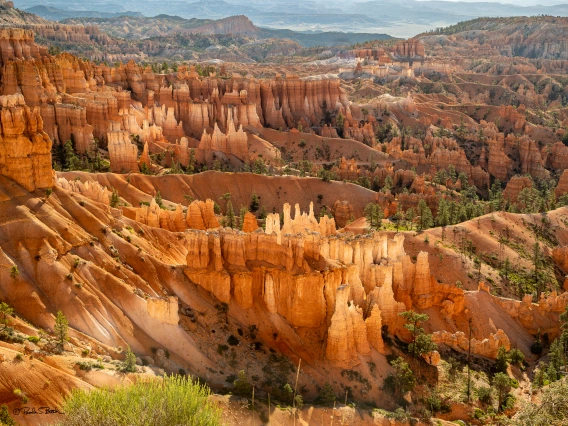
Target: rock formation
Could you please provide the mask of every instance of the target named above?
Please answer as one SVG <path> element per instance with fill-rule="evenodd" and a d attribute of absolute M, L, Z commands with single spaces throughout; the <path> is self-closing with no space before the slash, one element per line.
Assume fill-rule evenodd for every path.
<path fill-rule="evenodd" d="M 518 203 L 518 196 L 524 188 L 532 188 L 533 184 L 532 179 L 522 176 L 514 176 L 509 182 L 503 192 L 503 197 L 508 200 L 512 203 Z"/>
<path fill-rule="evenodd" d="M 57 185 L 68 191 L 77 193 L 92 200 L 109 206 L 112 193 L 106 188 L 101 185 L 97 182 L 92 180 L 88 180 L 84 182 L 80 180 L 73 180 L 69 181 L 63 177 L 57 178 Z"/>
<path fill-rule="evenodd" d="M 54 182 L 51 163 L 51 151 L 52 143 L 48 136 L 43 130 L 43 122 L 38 107 L 32 108 L 27 106 L 22 95 L 17 94 L 9 96 L 0 96 L 0 119 L 1 123 L 0 136 L 0 174 L 14 180 L 29 192 L 37 188 L 45 188 L 53 186 Z"/>
<path fill-rule="evenodd" d="M 113 132 L 108 134 L 108 148 L 111 166 L 111 170 L 116 173 L 135 172 L 139 172 L 138 161 L 138 149 L 131 141 L 129 132 Z"/>
<path fill-rule="evenodd" d="M 248 212 L 244 214 L 244 221 L 242 225 L 242 231 L 246 233 L 254 232 L 255 230 L 259 228 L 258 223 L 256 218 L 252 213 Z"/>
<path fill-rule="evenodd" d="M 467 353 L 471 347 L 471 352 L 471 353 L 480 356 L 488 358 L 495 359 L 501 346 L 502 346 L 508 351 L 512 348 L 508 337 L 502 330 L 498 330 L 495 334 L 490 334 L 490 336 L 480 341 L 474 338 L 471 339 L 471 346 L 469 340 L 463 332 L 452 333 L 445 331 L 438 331 L 433 333 L 433 341 L 437 344 L 443 344 L 455 350 Z"/>

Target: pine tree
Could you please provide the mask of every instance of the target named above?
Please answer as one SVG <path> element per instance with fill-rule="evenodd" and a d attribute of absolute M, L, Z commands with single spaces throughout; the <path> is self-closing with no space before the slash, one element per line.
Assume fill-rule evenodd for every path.
<path fill-rule="evenodd" d="M 405 218 L 410 224 L 410 229 L 414 228 L 413 227 L 413 222 L 416 216 L 416 212 L 415 212 L 414 208 L 411 207 L 406 211 Z"/>
<path fill-rule="evenodd" d="M 437 215 L 436 220 L 437 225 L 444 227 L 450 224 L 450 218 L 448 205 L 445 199 L 441 198 L 439 202 Z"/>
<path fill-rule="evenodd" d="M 226 209 L 226 226 L 230 227 L 231 228 L 236 228 L 237 226 L 235 214 L 234 212 L 232 202 L 228 201 Z"/>
<path fill-rule="evenodd" d="M 403 326 L 412 333 L 412 340 L 408 347 L 410 352 L 414 358 L 431 352 L 436 349 L 436 345 L 433 341 L 431 335 L 426 335 L 424 329 L 419 325 L 422 323 L 428 321 L 429 317 L 425 314 L 420 314 L 412 311 L 406 311 L 400 314 L 398 314 L 408 322 Z"/>
<path fill-rule="evenodd" d="M 501 373 L 497 373 L 493 378 L 493 387 L 497 390 L 498 398 L 498 410 L 500 411 L 507 395 L 511 388 L 511 384 L 512 384 L 511 380 L 507 374 Z"/>
<path fill-rule="evenodd" d="M 374 203 L 370 203 L 365 206 L 364 211 L 365 216 L 368 224 L 370 228 L 375 229 L 380 229 L 384 215 L 380 205 Z"/>
<path fill-rule="evenodd" d="M 111 195 L 110 204 L 110 206 L 114 208 L 118 205 L 119 201 L 119 196 L 116 190 L 114 188 Z"/>
<path fill-rule="evenodd" d="M 260 198 L 254 191 L 251 197 L 250 210 L 251 212 L 255 212 L 259 209 L 260 203 Z"/>
<path fill-rule="evenodd" d="M 508 362 L 507 352 L 504 346 L 501 346 L 498 351 L 497 357 L 496 358 L 496 362 L 495 366 L 497 371 L 501 373 L 505 373 L 507 372 Z"/>
<path fill-rule="evenodd" d="M 431 211 L 424 200 L 422 198 L 419 202 L 418 206 L 419 226 L 419 230 L 427 229 L 433 225 L 433 216 Z"/>
<path fill-rule="evenodd" d="M 7 304 L 5 302 L 1 302 L 0 305 L 0 324 L 2 327 L 0 330 L 0 332 L 4 331 L 7 327 L 8 326 L 9 318 L 13 313 L 13 308 L 12 308 Z"/>
<path fill-rule="evenodd" d="M 56 317 L 54 329 L 56 340 L 59 350 L 63 351 L 64 344 L 69 340 L 68 333 L 68 321 L 62 311 L 58 311 Z"/>
<path fill-rule="evenodd" d="M 390 363 L 393 368 L 395 372 L 394 376 L 395 392 L 395 396 L 400 396 L 405 393 L 410 391 L 414 388 L 416 380 L 412 371 L 408 363 L 406 363 L 400 356 Z"/>
<path fill-rule="evenodd" d="M 223 200 L 225 203 L 225 215 L 226 213 L 227 207 L 227 203 L 230 201 L 231 197 L 231 193 L 229 192 L 225 193 L 220 197 L 220 200 Z"/>

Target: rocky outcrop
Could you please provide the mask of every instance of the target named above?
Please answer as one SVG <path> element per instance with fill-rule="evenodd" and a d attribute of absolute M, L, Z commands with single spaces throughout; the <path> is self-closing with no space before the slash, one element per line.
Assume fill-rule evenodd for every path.
<path fill-rule="evenodd" d="M 557 199 L 561 196 L 565 194 L 568 194 L 568 171 L 566 170 L 565 169 L 560 177 L 556 188 L 555 189 L 555 194 L 557 198 Z"/>
<path fill-rule="evenodd" d="M 501 307 L 510 317 L 517 320 L 530 334 L 535 335 L 539 333 L 547 333 L 551 336 L 555 336 L 558 331 L 558 322 L 551 319 L 551 314 L 557 315 L 563 312 L 568 304 L 568 293 L 563 293 L 559 295 L 555 290 L 549 294 L 542 293 L 538 303 L 533 303 L 532 295 L 525 295 L 521 301 L 505 298 L 501 298 L 494 296 L 490 296 L 494 303 Z M 488 287 L 481 282 L 479 287 L 480 291 L 488 292 Z M 562 251 L 556 251 L 556 259 L 562 256 Z"/>
<path fill-rule="evenodd" d="M 19 59 L 24 60 L 30 60 L 41 59 L 42 55 L 48 54 L 46 48 L 37 46 L 34 41 L 34 32 L 30 30 L 15 28 L 4 28 L 0 30 L 0 67 L 11 60 Z"/>
<path fill-rule="evenodd" d="M 174 232 L 182 232 L 188 229 L 205 230 L 219 228 L 219 223 L 214 213 L 214 202 L 209 199 L 204 202 L 195 199 L 187 208 L 186 212 L 180 204 L 176 205 L 174 210 L 169 210 L 162 208 L 156 202 L 154 197 L 148 205 L 144 205 L 138 208 L 126 208 L 122 210 L 124 214 L 140 223 L 153 227 L 165 229 Z"/>
<path fill-rule="evenodd" d="M 508 337 L 502 330 L 498 330 L 495 334 L 491 333 L 489 337 L 482 340 L 478 340 L 473 337 L 471 340 L 471 353 L 475 355 L 493 359 L 496 359 L 500 347 L 504 347 L 508 351 L 512 348 Z M 468 353 L 470 346 L 470 341 L 463 332 L 452 333 L 445 331 L 438 331 L 433 333 L 432 337 L 434 342 L 437 344 L 443 344 L 455 350 Z"/>
<path fill-rule="evenodd" d="M 253 232 L 257 229 L 259 228 L 258 223 L 256 218 L 252 213 L 248 212 L 246 212 L 244 216 L 244 220 L 242 226 L 242 231 L 248 233 Z"/>
<path fill-rule="evenodd" d="M 367 332 L 367 339 L 370 345 L 374 348 L 380 353 L 385 354 L 384 342 L 382 336 L 382 328 L 381 313 L 379 309 L 378 305 L 374 305 L 371 311 L 370 315 L 365 321 Z"/>
<path fill-rule="evenodd" d="M 241 127 L 236 131 L 233 123 L 231 122 L 226 134 L 222 133 L 216 123 L 212 135 L 209 135 L 205 129 L 204 130 L 198 148 L 203 150 L 218 151 L 234 156 L 242 160 L 248 160 L 248 149 L 247 136 Z"/>
<path fill-rule="evenodd" d="M 80 180 L 73 180 L 69 181 L 63 177 L 57 178 L 57 185 L 68 191 L 77 193 L 92 200 L 109 206 L 112 193 L 105 187 L 104 187 L 97 182 L 92 180 L 88 180 L 84 182 Z"/>
<path fill-rule="evenodd" d="M 512 203 L 518 203 L 518 196 L 524 188 L 532 188 L 533 182 L 530 178 L 523 176 L 514 176 L 509 182 L 503 192 L 503 197 L 507 200 Z"/>
<path fill-rule="evenodd" d="M 255 27 L 251 20 L 242 14 L 238 16 L 233 16 L 215 21 L 213 23 L 200 26 L 188 31 L 192 33 L 207 34 L 254 34 L 258 33 L 259 29 Z"/>
<path fill-rule="evenodd" d="M 341 368 L 348 369 L 360 363 L 357 354 L 356 338 L 353 323 L 353 319 L 348 304 L 351 291 L 349 286 L 343 285 L 337 289 L 335 297 L 335 310 L 331 320 L 331 324 L 328 330 L 326 349 L 326 358 L 336 366 Z M 359 339 L 361 339 L 361 330 L 358 330 L 359 334 Z"/>
<path fill-rule="evenodd" d="M 38 188 L 46 188 L 54 185 L 54 180 L 51 162 L 51 154 L 52 142 L 47 134 L 43 130 L 43 122 L 38 107 L 32 108 L 27 106 L 22 95 L 17 94 L 9 96 L 0 96 L 0 119 L 1 123 L 0 136 L 0 174 L 13 180 L 27 190 L 32 191 Z"/>
<path fill-rule="evenodd" d="M 394 46 L 392 54 L 398 58 L 412 59 L 419 58 L 424 58 L 426 55 L 424 46 L 419 39 L 410 39 L 408 40 L 399 42 Z"/>
<path fill-rule="evenodd" d="M 353 208 L 349 202 L 336 200 L 332 208 L 333 215 L 337 226 L 341 228 L 345 227 L 348 223 L 354 219 L 354 214 Z"/>
<path fill-rule="evenodd" d="M 111 169 L 112 172 L 117 173 L 138 172 L 139 171 L 138 160 L 138 147 L 131 142 L 130 134 L 126 132 L 112 132 L 107 135 L 108 141 L 108 147 Z"/>

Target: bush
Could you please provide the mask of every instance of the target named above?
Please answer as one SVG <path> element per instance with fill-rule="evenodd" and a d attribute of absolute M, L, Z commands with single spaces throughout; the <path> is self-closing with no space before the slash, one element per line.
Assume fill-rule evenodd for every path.
<path fill-rule="evenodd" d="M 516 348 L 514 348 L 510 350 L 508 354 L 509 358 L 511 364 L 519 366 L 522 366 L 524 362 L 525 357 L 523 352 Z"/>
<path fill-rule="evenodd" d="M 8 408 L 6 404 L 3 404 L 0 408 L 0 425 L 5 426 L 17 426 L 17 424 L 10 415 L 9 412 Z"/>
<path fill-rule="evenodd" d="M 543 352 L 543 347 L 542 343 L 539 338 L 539 340 L 537 340 L 532 344 L 530 348 L 532 354 L 539 355 Z"/>
<path fill-rule="evenodd" d="M 62 407 L 67 416 L 56 426 L 82 426 L 115 425 L 144 426 L 149 425 L 157 426 L 186 425 L 216 426 L 221 424 L 220 417 L 220 411 L 208 398 L 210 394 L 209 388 L 201 384 L 192 382 L 190 377 L 167 376 L 162 380 L 141 381 L 129 386 L 120 386 L 111 391 L 104 389 L 95 389 L 88 392 L 80 390 L 74 390 Z"/>
<path fill-rule="evenodd" d="M 555 382 L 545 389 L 536 403 L 530 402 L 522 404 L 518 415 L 514 424 L 519 426 L 529 424 L 533 426 L 541 426 L 564 425 L 568 416 L 568 387 L 565 379 L 561 382 Z"/>
<path fill-rule="evenodd" d="M 137 372 L 136 361 L 136 357 L 135 355 L 131 350 L 129 346 L 126 353 L 125 360 L 121 369 L 122 372 L 133 373 Z"/>
<path fill-rule="evenodd" d="M 19 274 L 19 270 L 16 264 L 11 267 L 10 274 L 11 278 L 15 279 Z"/>
<path fill-rule="evenodd" d="M 249 396 L 252 390 L 252 386 L 249 381 L 244 370 L 238 372 L 237 379 L 233 382 L 234 386 L 234 394 L 244 396 Z"/>
<path fill-rule="evenodd" d="M 323 387 L 320 391 L 318 396 L 322 403 L 326 405 L 330 405 L 331 404 L 335 401 L 336 397 L 334 393 L 333 387 L 329 384 L 331 383 L 326 382 Z"/>
<path fill-rule="evenodd" d="M 500 346 L 497 356 L 496 361 L 495 367 L 497 372 L 504 373 L 507 371 L 508 363 L 508 358 L 506 350 L 504 346 Z"/>
<path fill-rule="evenodd" d="M 38 343 L 40 339 L 38 336 L 30 336 L 26 339 L 29 341 L 33 343 Z"/>
<path fill-rule="evenodd" d="M 492 403 L 492 391 L 490 387 L 483 387 L 483 386 L 476 389 L 477 396 L 480 402 L 484 404 L 488 405 Z"/>

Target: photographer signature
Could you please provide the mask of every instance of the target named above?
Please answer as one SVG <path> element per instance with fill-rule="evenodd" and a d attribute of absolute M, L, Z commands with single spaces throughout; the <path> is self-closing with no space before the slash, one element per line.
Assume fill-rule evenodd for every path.
<path fill-rule="evenodd" d="M 35 407 L 20 407 L 22 408 L 17 408 L 13 409 L 13 414 L 17 416 L 21 414 L 25 415 L 44 414 L 63 414 L 57 409 L 52 408 L 48 407 L 40 407 L 36 409 Z"/>

